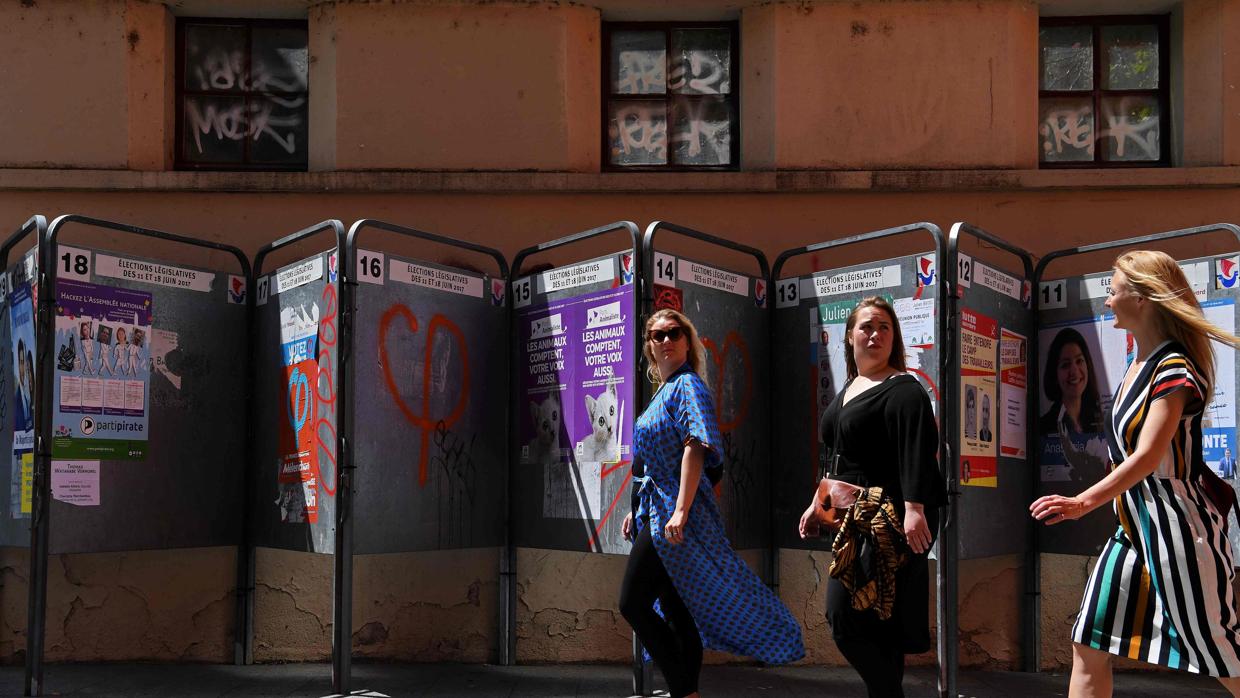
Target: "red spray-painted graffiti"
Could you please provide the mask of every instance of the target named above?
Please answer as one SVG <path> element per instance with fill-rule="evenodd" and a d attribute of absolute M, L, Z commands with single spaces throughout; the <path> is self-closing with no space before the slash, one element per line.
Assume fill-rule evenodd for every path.
<path fill-rule="evenodd" d="M 315 389 L 314 437 L 319 456 L 315 460 L 315 476 L 324 492 L 329 496 L 334 496 L 336 491 L 337 435 L 335 424 L 337 398 L 334 377 L 334 364 L 331 359 L 331 352 L 337 343 L 337 321 L 338 315 L 337 292 L 334 284 L 326 284 L 321 299 L 323 309 L 318 328 L 318 343 L 319 347 L 317 359 L 318 371 Z M 323 478 L 321 473 L 324 460 L 331 462 L 332 472 L 330 478 Z M 326 431 L 328 438 L 323 438 Z"/>
<path fill-rule="evenodd" d="M 408 331 L 416 334 L 419 330 L 419 323 L 413 312 L 404 304 L 395 304 L 382 314 L 380 321 L 379 332 L 379 353 L 386 387 L 405 419 L 420 430 L 419 443 L 418 470 L 419 486 L 425 486 L 429 478 L 429 465 L 428 456 L 430 444 L 437 431 L 449 429 L 459 420 L 465 409 L 469 391 L 470 376 L 467 344 L 463 333 L 454 323 L 442 314 L 434 314 L 427 324 L 423 366 L 421 411 L 416 413 L 404 398 L 393 372 L 387 341 L 393 325 L 402 318 Z M 461 353 L 461 369 L 458 398 L 447 415 L 435 416 L 430 414 L 433 383 L 433 353 L 436 335 L 440 332 L 446 332 L 454 337 Z"/>

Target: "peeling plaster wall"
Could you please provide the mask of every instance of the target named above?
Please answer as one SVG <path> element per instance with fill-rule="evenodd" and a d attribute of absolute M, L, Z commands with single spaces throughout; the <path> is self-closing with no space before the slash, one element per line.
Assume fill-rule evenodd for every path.
<path fill-rule="evenodd" d="M 200 548 L 169 551 L 54 555 L 49 558 L 45 655 L 46 661 L 114 661 L 137 660 L 180 662 L 226 662 L 232 659 L 236 551 L 230 548 Z M 0 554 L 3 576 L 0 630 L 0 663 L 21 663 L 25 654 L 26 602 L 29 563 L 26 549 L 6 548 Z"/>
<path fill-rule="evenodd" d="M 399 661 L 484 663 L 497 661 L 500 548 L 477 549 L 360 556 L 355 557 L 353 620 L 353 656 Z"/>

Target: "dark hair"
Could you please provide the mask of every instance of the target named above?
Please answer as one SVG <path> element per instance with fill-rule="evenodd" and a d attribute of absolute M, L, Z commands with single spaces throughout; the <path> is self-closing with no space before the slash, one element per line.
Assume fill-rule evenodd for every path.
<path fill-rule="evenodd" d="M 1087 382 L 1082 398 L 1079 423 L 1083 431 L 1092 432 L 1100 430 L 1102 422 L 1101 406 L 1096 374 L 1089 349 L 1083 337 L 1076 329 L 1064 328 L 1056 334 L 1048 350 L 1043 379 L 1043 390 L 1047 397 L 1054 403 L 1062 404 L 1062 393 L 1058 383 L 1057 366 L 1063 350 L 1069 344 L 1076 344 L 1080 349 L 1085 361 L 1087 373 Z"/>
<path fill-rule="evenodd" d="M 892 324 L 893 336 L 890 355 L 888 361 L 889 366 L 901 372 L 906 372 L 906 356 L 898 317 L 890 304 L 885 298 L 878 296 L 871 296 L 861 300 L 849 315 L 846 322 L 845 337 L 845 358 L 848 378 L 852 379 L 859 375 L 850 341 L 851 332 L 855 326 L 857 317 L 861 309 L 869 307 L 876 308 L 886 313 Z"/>

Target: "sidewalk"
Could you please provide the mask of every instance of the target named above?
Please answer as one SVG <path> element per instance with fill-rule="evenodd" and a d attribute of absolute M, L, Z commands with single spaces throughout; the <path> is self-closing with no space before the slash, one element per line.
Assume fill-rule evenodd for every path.
<path fill-rule="evenodd" d="M 46 666 L 44 695 L 141 698 L 179 696 L 206 697 L 332 697 L 329 664 L 293 664 L 252 666 L 192 665 L 69 664 Z M 356 664 L 353 673 L 353 695 L 361 697 L 512 698 L 626 698 L 631 695 L 631 678 L 627 667 L 612 665 L 521 666 Z M 845 669 L 812 667 L 776 668 L 707 666 L 703 671 L 702 694 L 705 698 L 864 696 L 863 686 L 853 673 Z M 970 698 L 1067 696 L 1066 675 L 961 671 L 959 693 Z M 1183 674 L 1143 673 L 1116 675 L 1116 697 L 1227 696 L 1216 680 Z M 924 669 L 911 671 L 905 682 L 908 698 L 937 697 L 935 675 Z M 4 667 L 0 669 L 0 696 L 21 696 L 23 685 L 22 667 Z"/>

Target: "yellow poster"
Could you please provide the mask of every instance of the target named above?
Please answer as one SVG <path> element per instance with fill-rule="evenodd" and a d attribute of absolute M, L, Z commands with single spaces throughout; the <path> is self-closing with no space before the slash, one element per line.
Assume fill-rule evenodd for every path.
<path fill-rule="evenodd" d="M 33 452 L 21 453 L 21 489 L 20 510 L 22 514 L 30 514 L 32 510 L 33 484 Z"/>

